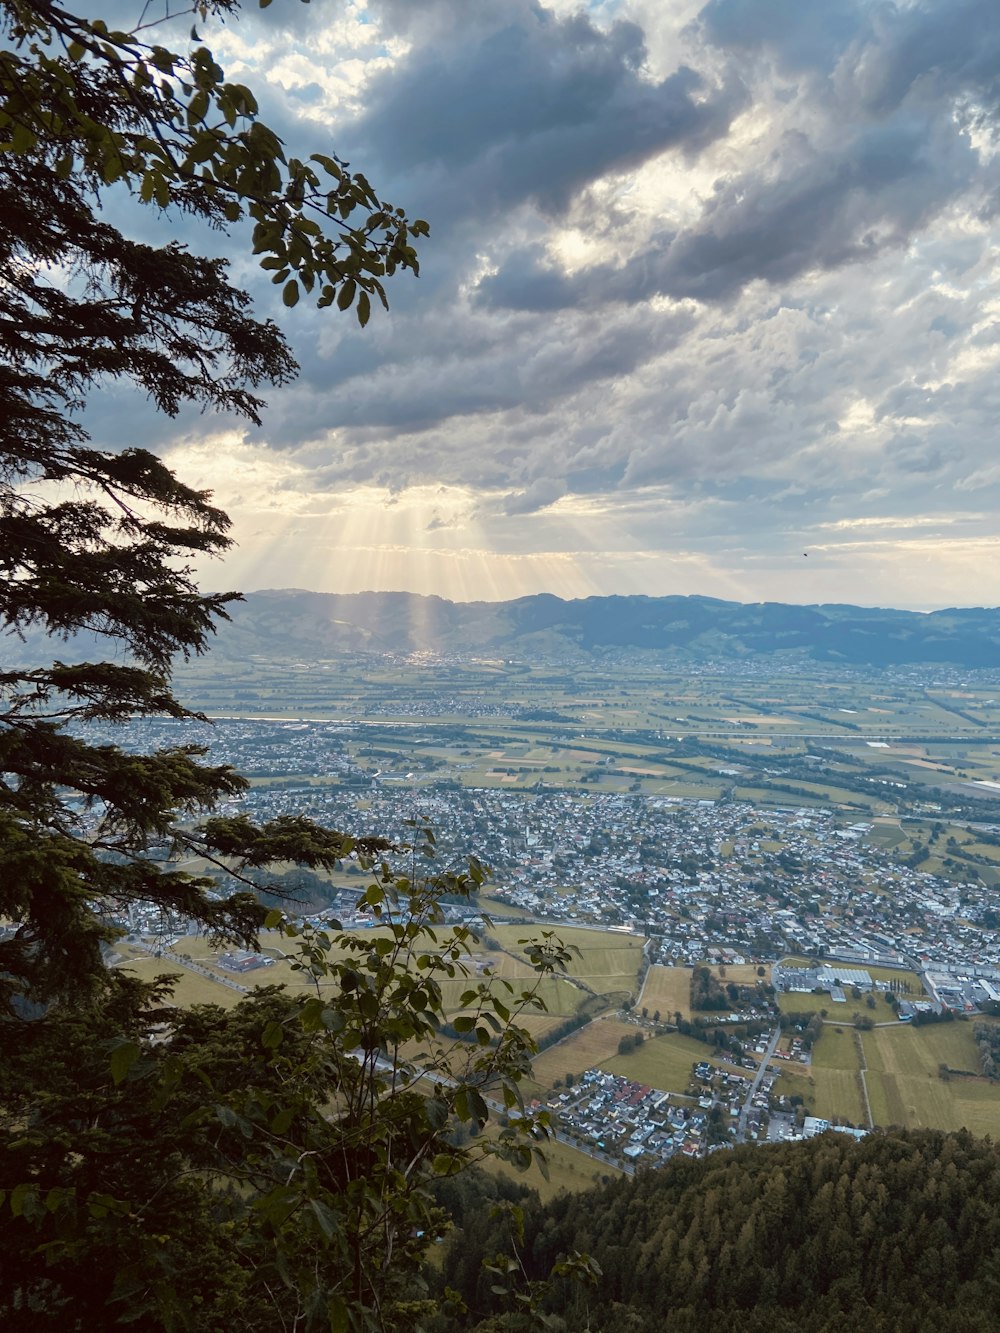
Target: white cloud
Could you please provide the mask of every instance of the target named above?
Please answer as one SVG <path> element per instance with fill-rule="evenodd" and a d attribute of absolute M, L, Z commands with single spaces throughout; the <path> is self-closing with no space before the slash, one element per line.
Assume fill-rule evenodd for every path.
<path fill-rule="evenodd" d="M 365 586 L 364 567 L 385 544 L 379 575 L 408 586 L 519 587 L 605 591 L 697 591 L 804 600 L 957 601 L 975 599 L 1000 601 L 1000 573 L 989 532 L 1000 498 L 994 439 L 999 410 L 1000 286 L 993 230 L 1000 200 L 996 58 L 1000 50 L 1000 11 L 991 0 L 929 0 L 918 6 L 880 7 L 850 3 L 626 0 L 589 6 L 526 0 L 329 3 L 290 16 L 252 15 L 217 39 L 230 73 L 260 85 L 287 139 L 308 150 L 321 130 L 390 197 L 432 221 L 420 280 L 391 283 L 392 310 L 365 329 L 305 310 L 275 312 L 270 288 L 253 278 L 260 308 L 284 321 L 304 371 L 299 383 L 272 396 L 262 438 L 233 434 L 222 449 L 185 443 L 174 457 L 234 510 L 247 548 L 237 568 L 258 581 Z M 112 437 L 117 406 L 111 398 L 93 418 Z"/>

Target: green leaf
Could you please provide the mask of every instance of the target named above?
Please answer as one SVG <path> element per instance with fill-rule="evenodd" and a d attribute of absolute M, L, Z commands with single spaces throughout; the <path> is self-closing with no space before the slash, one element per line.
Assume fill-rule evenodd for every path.
<path fill-rule="evenodd" d="M 289 308 L 293 307 L 298 303 L 300 294 L 298 283 L 294 278 L 287 282 L 283 290 L 282 299 L 285 306 Z"/>
<path fill-rule="evenodd" d="M 264 922 L 264 929 L 271 930 L 278 928 L 281 924 L 284 918 L 284 912 L 280 909 L 273 909 L 267 913 Z"/>
<path fill-rule="evenodd" d="M 332 1240 L 339 1229 L 337 1217 L 324 1201 L 313 1197 L 310 1201 L 310 1206 L 324 1236 L 328 1240 Z"/>
<path fill-rule="evenodd" d="M 283 1029 L 280 1023 L 271 1020 L 265 1027 L 261 1039 L 261 1044 L 267 1049 L 276 1049 L 281 1043 L 283 1039 Z"/>
<path fill-rule="evenodd" d="M 290 1108 L 286 1107 L 277 1113 L 271 1121 L 270 1126 L 271 1132 L 277 1135 L 284 1135 L 291 1126 L 294 1118 L 294 1111 Z"/>
<path fill-rule="evenodd" d="M 357 306 L 357 316 L 360 327 L 365 327 L 369 321 L 371 310 L 371 306 L 370 299 L 367 292 L 362 291 L 359 296 Z"/>
<path fill-rule="evenodd" d="M 347 1305 L 339 1295 L 333 1294 L 330 1298 L 329 1306 L 330 1328 L 331 1333 L 349 1333 L 350 1319 Z M 269 0 L 262 0 L 262 5 L 271 1 Z"/>
<path fill-rule="evenodd" d="M 16 1217 L 25 1215 L 26 1209 L 30 1211 L 36 1192 L 36 1187 L 28 1182 L 17 1185 L 10 1193 L 10 1205 L 12 1214 Z"/>
<path fill-rule="evenodd" d="M 120 1084 L 126 1077 L 140 1055 L 140 1049 L 137 1043 L 130 1041 L 122 1041 L 111 1051 L 110 1067 L 113 1080 L 116 1085 Z"/>
<path fill-rule="evenodd" d="M 337 305 L 339 310 L 343 311 L 349 308 L 353 302 L 357 286 L 355 280 L 349 279 L 342 286 L 337 297 Z"/>

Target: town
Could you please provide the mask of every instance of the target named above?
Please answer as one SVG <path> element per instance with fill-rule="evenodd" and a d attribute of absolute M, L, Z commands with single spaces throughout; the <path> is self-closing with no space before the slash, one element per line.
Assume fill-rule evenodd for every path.
<path fill-rule="evenodd" d="M 620 1045 L 589 1065 L 569 1038 L 562 1074 L 548 1051 L 534 1103 L 552 1114 L 559 1142 L 626 1173 L 681 1155 L 702 1156 L 735 1143 L 795 1140 L 829 1129 L 861 1135 L 891 1112 L 869 1100 L 860 1045 L 852 1046 L 846 1064 L 856 1061 L 850 1092 L 826 1087 L 831 1075 L 813 1067 L 813 1042 L 834 1059 L 843 1027 L 900 1024 L 994 1011 L 1000 1000 L 1000 928 L 991 885 L 974 874 L 935 874 L 885 840 L 900 821 L 841 808 L 595 789 L 550 778 L 527 790 L 477 784 L 459 747 L 437 746 L 447 762 L 419 775 L 379 758 L 379 729 L 355 722 L 271 719 L 218 719 L 210 730 L 194 721 L 147 720 L 129 725 L 124 741 L 138 749 L 209 742 L 212 761 L 232 764 L 252 780 L 246 792 L 221 807 L 223 813 L 245 812 L 257 821 L 304 813 L 330 827 L 406 843 L 420 826 L 433 828 L 439 866 L 457 869 L 471 853 L 491 868 L 487 892 L 478 903 L 447 906 L 448 918 L 482 932 L 508 920 L 635 941 L 642 967 L 629 983 L 635 1002 L 593 1016 L 598 1027 L 630 1034 L 623 1043 L 689 1043 L 683 1060 L 669 1059 L 670 1076 Z M 121 923 L 138 946 L 156 955 L 168 947 L 180 964 L 229 992 L 242 993 L 272 979 L 273 951 L 205 956 L 185 938 L 189 924 L 137 907 Z M 365 879 L 347 865 L 331 878 L 287 871 L 278 887 L 293 898 L 289 909 L 360 930 L 375 924 L 357 904 Z M 699 1018 L 700 1003 L 659 999 L 662 978 L 710 969 L 718 1003 Z M 959 828 L 929 811 L 920 828 L 929 849 L 954 849 Z M 751 972 L 758 989 L 732 985 L 732 976 Z M 572 1014 L 575 999 L 550 1020 L 556 1025 Z M 885 978 L 906 975 L 914 981 L 896 988 Z M 987 823 L 975 835 L 988 841 L 997 831 Z M 785 1072 L 799 1068 L 808 1079 L 801 1085 Z M 949 1052 L 943 1064 L 968 1064 Z"/>

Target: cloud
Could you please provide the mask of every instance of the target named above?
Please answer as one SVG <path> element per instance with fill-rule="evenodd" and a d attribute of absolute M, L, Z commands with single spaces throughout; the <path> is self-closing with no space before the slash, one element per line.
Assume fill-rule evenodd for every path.
<path fill-rule="evenodd" d="M 297 384 L 272 394 L 262 439 L 276 468 L 275 498 L 322 526 L 335 504 L 360 516 L 351 540 L 393 499 L 411 527 L 391 530 L 394 551 L 410 530 L 432 544 L 463 536 L 469 550 L 578 552 L 602 590 L 601 550 L 610 580 L 627 567 L 638 591 L 658 557 L 669 581 L 682 566 L 725 595 L 778 595 L 801 585 L 806 546 L 830 546 L 821 595 L 849 600 L 852 531 L 884 543 L 854 566 L 918 599 L 917 578 L 905 577 L 900 535 L 986 538 L 1000 495 L 993 440 L 1000 407 L 1000 279 L 990 226 L 1000 204 L 1000 11 L 993 0 L 936 0 L 874 5 L 865 0 L 711 0 L 706 4 L 627 0 L 578 10 L 571 0 L 498 0 L 471 6 L 463 0 L 328 0 L 319 8 L 276 5 L 221 35 L 226 72 L 261 87 L 266 114 L 295 152 L 333 147 L 370 175 L 381 195 L 430 220 L 419 280 L 390 280 L 391 313 L 376 312 L 368 328 L 302 303 L 291 313 L 244 258 L 233 271 L 254 292 L 258 313 L 281 321 L 303 370 Z M 91 414 L 109 440 L 129 438 L 125 399 L 108 394 Z M 442 483 L 464 497 L 459 509 L 411 498 Z M 195 439 L 200 423 L 187 418 L 153 436 Z M 968 557 L 942 560 L 948 579 L 968 572 Z M 184 219 L 176 234 L 201 246 Z M 226 502 L 224 471 L 212 482 Z"/>
<path fill-rule="evenodd" d="M 745 99 L 737 80 L 715 88 L 696 70 L 684 65 L 660 80 L 648 76 L 643 32 L 635 23 L 619 20 L 602 30 L 583 12 L 564 17 L 528 0 L 505 0 L 471 19 L 465 6 L 447 30 L 436 30 L 433 42 L 412 46 L 406 55 L 368 85 L 365 112 L 342 132 L 363 158 L 405 185 L 415 207 L 435 213 L 446 230 L 459 220 L 488 218 L 529 203 L 549 215 L 563 214 L 586 186 L 612 172 L 626 172 L 671 148 L 696 152 L 724 134 Z"/>

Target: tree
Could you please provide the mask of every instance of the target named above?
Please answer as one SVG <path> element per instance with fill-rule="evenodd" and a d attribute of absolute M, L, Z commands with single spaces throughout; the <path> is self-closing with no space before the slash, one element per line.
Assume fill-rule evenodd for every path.
<path fill-rule="evenodd" d="M 420 1266 L 428 1248 L 448 1227 L 429 1187 L 489 1153 L 526 1166 L 548 1119 L 527 1116 L 518 1086 L 535 1046 L 516 1017 L 537 1002 L 538 984 L 517 992 L 506 982 L 496 994 L 487 979 L 468 985 L 455 1026 L 474 1035 L 474 1042 L 442 1040 L 442 981 L 462 974 L 471 936 L 462 926 L 438 936 L 441 891 L 472 892 L 479 879 L 474 865 L 470 876 L 409 882 L 378 871 L 366 895 L 383 926 L 374 938 L 283 924 L 315 993 L 305 998 L 273 986 L 253 993 L 228 1013 L 211 1005 L 184 1011 L 168 1007 L 165 987 L 114 974 L 105 1005 L 54 1008 L 5 1043 L 0 1103 L 6 1178 L 20 1181 L 0 1215 L 0 1314 L 8 1327 L 26 1310 L 60 1328 L 86 1330 L 129 1320 L 150 1328 L 417 1327 Z M 493 1141 L 479 1136 L 458 1146 L 449 1132 L 454 1123 L 479 1129 L 490 1116 L 486 1096 L 499 1101 L 515 1122 Z M 566 954 L 550 937 L 527 950 L 541 976 L 563 964 Z M 404 1047 L 424 1052 L 418 1068 L 403 1058 Z"/>
<path fill-rule="evenodd" d="M 190 404 L 260 420 L 262 385 L 288 382 L 297 367 L 277 326 L 252 316 L 247 296 L 229 283 L 223 260 L 134 241 L 111 222 L 114 189 L 153 209 L 185 211 L 219 229 L 249 218 L 253 249 L 292 307 L 305 292 L 366 322 L 388 276 L 418 266 L 411 240 L 428 229 L 391 207 L 331 153 L 293 158 L 259 117 L 252 91 L 229 82 L 195 32 L 186 55 L 154 43 L 170 12 L 121 33 L 44 0 L 0 0 L 0 565 L 0 623 L 13 650 L 0 673 L 0 920 L 10 924 L 0 942 L 0 1125 L 9 1193 L 0 1198 L 0 1305 L 7 1324 L 89 1329 L 131 1320 L 141 1329 L 248 1327 L 384 1327 L 411 1319 L 399 1287 L 442 1224 L 427 1194 L 428 1180 L 470 1160 L 446 1138 L 449 1122 L 485 1123 L 488 1091 L 511 1113 L 532 1043 L 516 1017 L 535 995 L 493 996 L 484 982 L 469 987 L 454 1022 L 461 1044 L 442 1042 L 442 978 L 461 974 L 462 934 L 439 936 L 441 892 L 474 893 L 483 875 L 475 859 L 459 879 L 415 873 L 430 837 L 400 848 L 289 816 L 264 825 L 213 813 L 217 800 L 241 793 L 244 780 L 190 745 L 139 755 L 91 740 L 86 724 L 145 716 L 192 717 L 169 690 L 172 659 L 202 652 L 235 593 L 201 593 L 189 562 L 227 547 L 227 517 L 139 445 L 114 452 L 94 447 L 79 419 L 87 395 L 114 380 L 133 385 L 168 416 Z M 315 992 L 306 1000 L 275 993 L 183 1015 L 163 992 L 106 970 L 102 956 L 134 904 L 146 903 L 252 948 L 267 915 L 255 892 L 273 863 L 328 870 L 350 856 L 370 872 L 362 903 L 385 927 L 362 938 L 301 934 L 301 965 Z M 26 634 L 75 639 L 91 659 L 38 666 Z M 519 1114 L 501 1149 L 522 1166 L 544 1124 Z M 224 882 L 179 871 L 170 859 L 178 849 L 204 856 Z M 562 946 L 545 939 L 527 948 L 540 972 L 561 966 Z M 408 1044 L 431 1050 L 429 1069 L 418 1074 L 402 1057 Z M 231 0 L 207 0 L 186 17 L 234 13 Z"/>
<path fill-rule="evenodd" d="M 112 187 L 155 209 L 187 211 L 217 227 L 251 218 L 254 250 L 294 305 L 301 287 L 367 321 L 372 294 L 384 301 L 383 279 L 401 268 L 418 269 L 410 238 L 427 230 L 378 198 L 366 181 L 326 154 L 294 159 L 260 118 L 251 91 L 227 81 L 205 45 L 180 55 L 151 40 L 167 16 L 119 33 L 42 0 L 1 0 L 0 19 L 8 47 L 0 52 L 0 483 L 0 623 L 9 638 L 35 627 L 60 638 L 83 632 L 99 660 L 113 645 L 116 660 L 6 667 L 0 676 L 0 917 L 19 923 L 15 936 L 0 943 L 2 991 L 43 998 L 77 991 L 101 979 L 100 950 L 115 934 L 111 919 L 137 901 L 155 902 L 247 945 L 263 918 L 250 886 L 238 877 L 220 900 L 213 882 L 155 866 L 144 855 L 150 842 L 194 848 L 227 870 L 285 859 L 322 869 L 353 850 L 351 839 L 292 820 L 259 831 L 243 821 L 192 823 L 218 800 L 244 788 L 237 774 L 202 763 L 203 751 L 184 746 L 141 757 L 90 744 L 67 724 L 148 715 L 191 716 L 169 692 L 170 659 L 201 652 L 234 594 L 204 594 L 192 582 L 191 557 L 226 549 L 228 518 L 140 446 L 114 453 L 93 447 L 77 418 L 87 394 L 114 380 L 130 382 L 167 415 L 190 403 L 259 420 L 261 384 L 288 382 L 297 367 L 276 325 L 251 318 L 247 295 L 228 284 L 224 261 L 192 255 L 172 242 L 156 249 L 125 236 L 98 211 Z M 223 0 L 191 9 L 201 17 L 232 13 L 235 5 Z"/>

